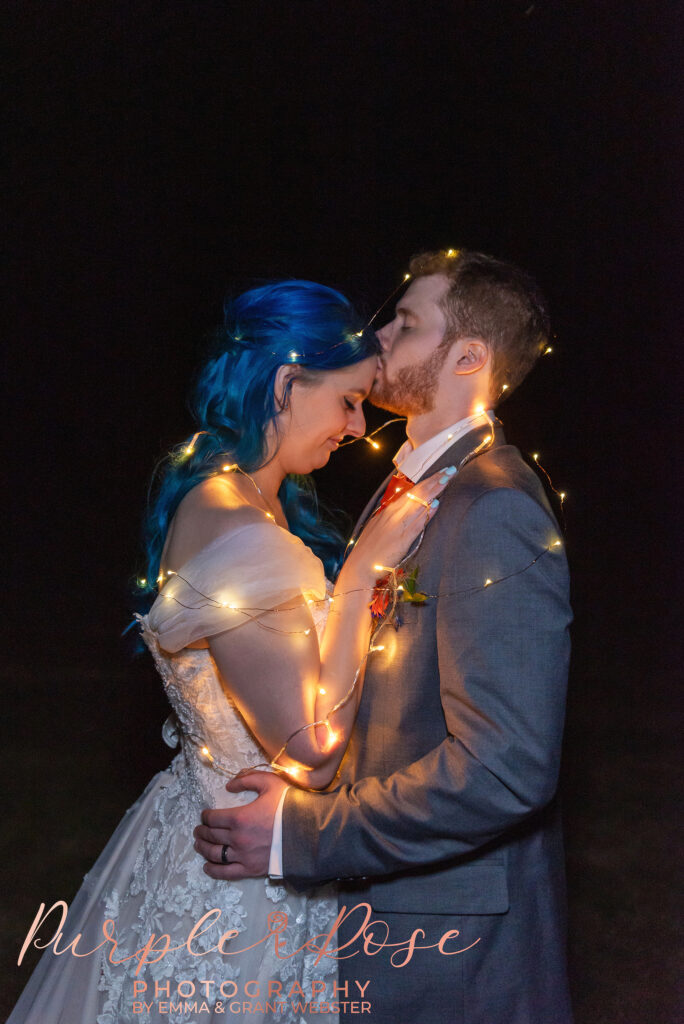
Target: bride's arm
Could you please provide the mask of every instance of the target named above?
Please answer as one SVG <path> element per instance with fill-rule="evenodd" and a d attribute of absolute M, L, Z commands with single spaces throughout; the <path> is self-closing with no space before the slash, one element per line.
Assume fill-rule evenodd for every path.
<path fill-rule="evenodd" d="M 333 780 L 350 736 L 362 689 L 364 660 L 368 651 L 371 628 L 369 601 L 379 572 L 376 565 L 393 566 L 401 559 L 435 510 L 426 508 L 444 487 L 437 475 L 421 483 L 410 492 L 417 501 L 404 495 L 369 522 L 338 577 L 326 630 L 319 649 L 311 613 L 303 601 L 270 612 L 237 628 L 209 639 L 211 651 L 226 687 L 258 740 L 269 756 L 288 769 L 293 780 L 306 787 L 323 788 Z M 358 678 L 351 697 L 335 713 L 331 709 L 349 693 L 358 672 Z M 326 726 L 304 729 L 301 727 L 328 718 L 335 737 Z"/>

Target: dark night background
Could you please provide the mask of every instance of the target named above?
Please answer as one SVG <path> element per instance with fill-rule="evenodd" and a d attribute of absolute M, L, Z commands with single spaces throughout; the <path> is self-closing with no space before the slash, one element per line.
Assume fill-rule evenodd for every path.
<path fill-rule="evenodd" d="M 11 50 L 1 80 L 9 171 L 4 229 L 9 259 L 4 413 L 9 597 L 2 657 L 4 737 L 0 761 L 7 792 L 0 829 L 3 911 L 0 1010 L 8 1011 L 30 972 L 14 963 L 39 901 L 69 900 L 125 808 L 170 756 L 160 737 L 165 701 L 149 660 L 132 660 L 118 636 L 126 624 L 146 482 L 159 455 L 193 431 L 183 402 L 207 332 L 220 320 L 222 296 L 268 276 L 305 276 L 338 286 L 370 314 L 401 278 L 411 254 L 425 248 L 467 246 L 511 259 L 532 270 L 549 297 L 555 324 L 554 352 L 499 412 L 510 438 L 525 452 L 538 451 L 556 486 L 569 492 L 565 508 L 576 617 L 563 779 L 570 892 L 571 966 L 578 1024 L 668 1024 L 681 1019 L 676 967 L 674 786 L 681 756 L 677 669 L 675 456 L 676 266 L 675 18 L 666 5 L 641 3 L 300 0 L 282 2 L 8 2 L 3 8 Z M 402 434 L 392 427 L 380 454 L 358 444 L 340 453 L 318 477 L 320 492 L 354 514 L 383 474 Z"/>

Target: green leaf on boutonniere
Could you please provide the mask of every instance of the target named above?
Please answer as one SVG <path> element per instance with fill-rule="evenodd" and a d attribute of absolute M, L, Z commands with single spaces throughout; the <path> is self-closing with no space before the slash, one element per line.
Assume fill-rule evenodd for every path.
<path fill-rule="evenodd" d="M 419 569 L 418 565 L 408 574 L 404 574 L 401 579 L 401 585 L 403 589 L 401 595 L 401 601 L 409 603 L 424 603 L 427 599 L 427 595 L 417 590 L 417 580 Z"/>

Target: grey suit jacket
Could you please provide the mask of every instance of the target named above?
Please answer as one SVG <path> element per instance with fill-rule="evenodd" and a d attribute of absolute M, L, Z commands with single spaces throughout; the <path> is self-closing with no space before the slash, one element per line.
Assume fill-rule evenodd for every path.
<path fill-rule="evenodd" d="M 476 945 L 458 957 L 458 986 L 453 961 L 416 952 L 412 964 L 397 972 L 377 955 L 363 964 L 377 981 L 373 1021 L 466 1021 L 564 1024 L 571 1019 L 565 977 L 563 849 L 554 799 L 559 771 L 569 653 L 568 570 L 559 530 L 536 475 L 496 429 L 494 447 L 466 464 L 446 489 L 421 546 L 407 567 L 418 566 L 418 589 L 430 595 L 424 605 L 399 605 L 400 626 L 383 630 L 384 651 L 371 655 L 354 733 L 341 768 L 342 783 L 333 793 L 288 792 L 283 811 L 283 858 L 285 878 L 301 888 L 330 879 L 351 880 L 343 902 L 367 901 L 384 920 L 442 923 L 441 933 L 455 926 Z M 458 441 L 428 472 L 456 464 L 479 443 L 485 431 L 477 429 Z"/>

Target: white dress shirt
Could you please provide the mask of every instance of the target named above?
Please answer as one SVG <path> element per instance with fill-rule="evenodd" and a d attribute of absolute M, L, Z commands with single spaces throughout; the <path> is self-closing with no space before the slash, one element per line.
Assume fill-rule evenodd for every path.
<path fill-rule="evenodd" d="M 425 473 L 449 447 L 470 431 L 484 424 L 485 419 L 492 425 L 494 421 L 494 414 L 491 409 L 462 419 L 414 448 L 408 439 L 396 454 L 393 460 L 395 467 L 414 482 L 418 481 Z M 283 807 L 288 787 L 283 791 L 275 814 L 269 863 L 269 877 L 282 879 L 282 827 Z"/>

